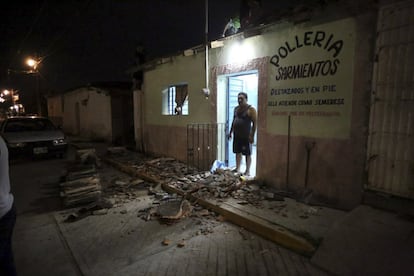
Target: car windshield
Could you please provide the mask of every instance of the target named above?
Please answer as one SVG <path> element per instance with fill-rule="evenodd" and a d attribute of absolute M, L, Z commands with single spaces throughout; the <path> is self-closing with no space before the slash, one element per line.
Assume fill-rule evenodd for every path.
<path fill-rule="evenodd" d="M 33 118 L 25 119 L 21 118 L 23 119 L 16 119 L 10 120 L 6 123 L 4 128 L 4 132 L 12 132 L 33 131 L 42 131 L 55 130 L 56 128 L 48 119 L 44 119 L 40 118 L 34 119 Z"/>

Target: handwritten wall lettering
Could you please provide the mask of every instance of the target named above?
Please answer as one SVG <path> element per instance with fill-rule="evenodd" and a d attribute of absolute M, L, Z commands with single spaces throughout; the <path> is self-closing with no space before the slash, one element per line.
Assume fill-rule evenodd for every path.
<path fill-rule="evenodd" d="M 276 134 L 287 134 L 287 116 L 291 116 L 291 135 L 331 138 L 345 138 L 349 137 L 351 123 L 353 82 L 353 62 L 355 50 L 355 20 L 350 18 L 315 26 L 307 25 L 303 28 L 299 26 L 292 27 L 280 32 L 280 36 L 274 38 L 269 46 L 273 47 L 270 55 L 269 66 L 269 88 L 266 101 L 267 117 L 266 125 L 269 131 Z"/>
<path fill-rule="evenodd" d="M 336 58 L 340 53 L 342 49 L 343 45 L 343 40 L 336 40 L 333 34 L 328 35 L 323 31 L 308 31 L 303 33 L 301 36 L 297 35 L 294 37 L 294 41 L 287 41 L 282 44 L 278 49 L 276 54 L 272 56 L 270 61 L 274 66 L 278 67 L 280 59 L 284 59 L 291 53 L 300 48 L 307 46 L 317 47 L 322 48 L 329 52 L 333 52 L 332 53 L 333 58 Z"/>

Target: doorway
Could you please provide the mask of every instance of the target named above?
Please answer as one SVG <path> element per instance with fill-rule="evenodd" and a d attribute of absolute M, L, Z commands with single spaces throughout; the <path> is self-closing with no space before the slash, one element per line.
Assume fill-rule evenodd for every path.
<path fill-rule="evenodd" d="M 226 133 L 229 133 L 233 118 L 234 108 L 238 105 L 237 96 L 239 92 L 245 92 L 248 96 L 248 104 L 253 106 L 258 111 L 258 71 L 250 71 L 248 72 L 231 74 L 231 75 L 220 76 L 218 79 L 218 101 L 222 101 L 217 103 L 218 111 L 218 122 L 225 120 L 227 128 Z M 235 155 L 233 152 L 233 139 L 229 139 L 225 144 L 225 148 L 220 150 L 224 152 L 226 166 L 230 168 L 236 168 L 236 162 Z M 256 176 L 257 150 L 257 130 L 256 132 L 254 142 L 252 146 L 252 153 L 251 155 L 252 159 L 250 173 L 252 177 Z M 244 172 L 246 167 L 246 161 L 243 155 L 240 171 Z"/>

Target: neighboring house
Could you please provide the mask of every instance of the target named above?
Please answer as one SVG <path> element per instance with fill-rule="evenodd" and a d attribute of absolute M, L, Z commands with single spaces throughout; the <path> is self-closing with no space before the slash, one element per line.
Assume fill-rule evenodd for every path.
<path fill-rule="evenodd" d="M 63 95 L 58 94 L 56 95 L 51 95 L 47 97 L 47 103 L 48 113 L 47 113 L 50 120 L 57 126 L 63 127 L 63 121 L 64 99 Z"/>
<path fill-rule="evenodd" d="M 151 153 L 170 156 L 206 169 L 217 159 L 233 165 L 231 143 L 225 138 L 239 91 L 248 92 L 249 102 L 258 109 L 258 127 L 253 159 L 256 178 L 278 190 L 294 192 L 322 203 L 348 210 L 358 205 L 368 191 L 378 191 L 387 195 L 414 199 L 414 181 L 413 126 L 414 94 L 413 89 L 414 31 L 413 27 L 414 1 L 369 1 L 365 3 L 349 1 L 333 1 L 333 4 L 286 15 L 277 22 L 246 30 L 235 35 L 211 42 L 207 52 L 201 47 L 187 50 L 182 54 L 147 62 L 142 90 L 134 90 L 135 126 L 135 138 L 138 149 Z M 206 56 L 208 69 L 206 74 Z"/>
<path fill-rule="evenodd" d="M 116 144 L 128 145 L 134 142 L 133 134 L 134 132 L 132 94 L 131 83 L 119 82 L 99 82 L 67 91 L 63 95 L 48 97 L 48 112 L 50 118 L 56 123 L 61 124 L 63 129 L 67 134 L 91 139 L 110 142 Z"/>

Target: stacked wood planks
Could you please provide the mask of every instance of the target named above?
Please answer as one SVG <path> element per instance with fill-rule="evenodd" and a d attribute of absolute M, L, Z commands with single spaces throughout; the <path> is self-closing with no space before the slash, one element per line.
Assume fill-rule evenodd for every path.
<path fill-rule="evenodd" d="M 102 192 L 99 174 L 96 169 L 98 163 L 95 151 L 94 149 L 77 150 L 76 162 L 69 167 L 63 182 L 60 183 L 61 191 L 61 197 L 63 198 L 63 202 L 66 207 L 70 207 L 90 203 L 99 200 Z"/>

